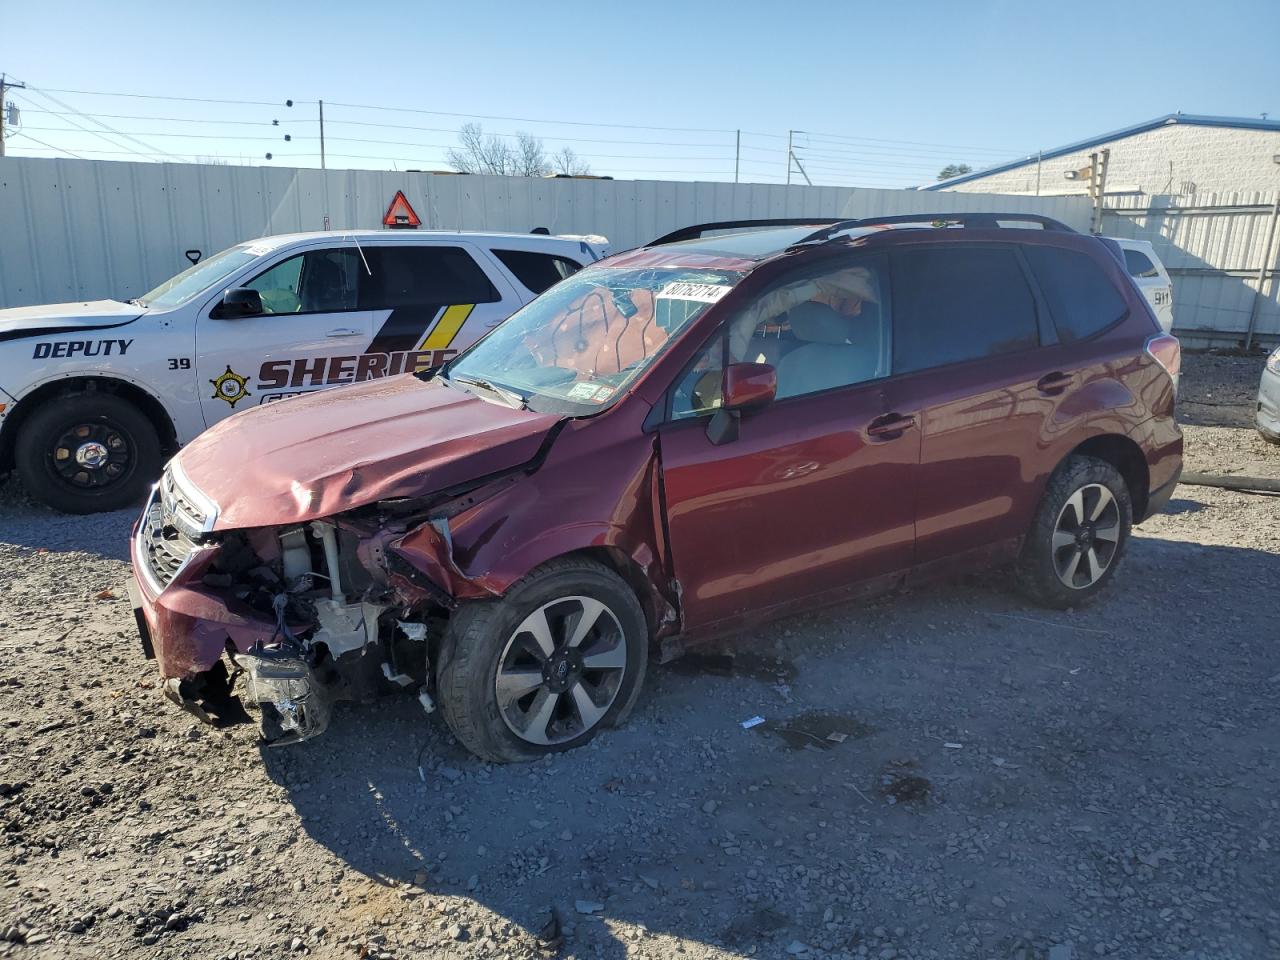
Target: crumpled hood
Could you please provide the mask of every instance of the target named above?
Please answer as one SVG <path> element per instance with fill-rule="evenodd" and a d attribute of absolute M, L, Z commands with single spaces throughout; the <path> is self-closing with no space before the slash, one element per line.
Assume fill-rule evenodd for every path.
<path fill-rule="evenodd" d="M 312 393 L 248 410 L 232 416 L 200 435 L 174 458 L 190 482 L 219 506 L 216 529 L 281 525 L 322 518 L 382 499 L 423 495 L 531 461 L 559 416 L 514 409 L 484 400 L 435 380 L 425 383 L 410 374 Z"/>
<path fill-rule="evenodd" d="M 137 305 L 113 300 L 94 301 L 19 307 L 0 310 L 0 341 L 36 335 L 66 333 L 123 326 L 137 319 L 146 311 Z"/>

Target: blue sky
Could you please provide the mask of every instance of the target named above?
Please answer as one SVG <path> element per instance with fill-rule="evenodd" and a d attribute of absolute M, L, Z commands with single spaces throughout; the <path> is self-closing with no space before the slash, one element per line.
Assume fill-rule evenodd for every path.
<path fill-rule="evenodd" d="M 1100 19 L 1095 4 L 1025 0 L 769 3 L 762 0 L 604 3 L 265 2 L 208 4 L 44 1 L 7 4 L 0 36 L 0 68 L 33 87 L 16 93 L 23 134 L 6 142 L 11 154 L 115 159 L 220 157 L 239 162 L 318 166 L 316 99 L 325 99 L 329 166 L 442 168 L 459 126 L 473 116 L 492 133 L 533 132 L 543 138 L 550 152 L 569 145 L 599 174 L 656 179 L 733 179 L 736 130 L 742 129 L 741 179 L 777 183 L 786 177 L 786 132 L 799 129 L 796 152 L 814 182 L 896 187 L 931 180 L 948 161 L 984 166 L 1174 111 L 1280 118 L 1279 4 L 1272 0 L 1228 2 L 1112 2 Z M 62 92 L 87 91 L 257 102 L 208 103 Z"/>

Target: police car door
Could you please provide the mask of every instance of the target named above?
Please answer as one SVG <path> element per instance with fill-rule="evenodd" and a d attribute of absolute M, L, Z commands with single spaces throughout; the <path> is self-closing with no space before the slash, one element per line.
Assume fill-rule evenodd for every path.
<path fill-rule="evenodd" d="M 201 405 L 206 427 L 239 410 L 324 387 L 367 378 L 369 370 L 362 370 L 361 357 L 372 334 L 371 313 L 360 305 L 360 283 L 366 277 L 358 248 L 351 244 L 287 253 L 243 285 L 260 293 L 263 313 L 233 318 L 223 315 L 220 297 L 203 307 L 196 326 L 197 370 L 202 390 Z"/>
<path fill-rule="evenodd" d="M 367 350 L 371 366 L 387 375 L 433 368 L 449 360 L 524 303 L 504 276 L 468 242 L 462 241 L 422 241 L 393 243 L 368 242 L 361 246 L 368 263 L 368 273 L 361 276 L 361 303 L 371 310 L 375 332 Z"/>

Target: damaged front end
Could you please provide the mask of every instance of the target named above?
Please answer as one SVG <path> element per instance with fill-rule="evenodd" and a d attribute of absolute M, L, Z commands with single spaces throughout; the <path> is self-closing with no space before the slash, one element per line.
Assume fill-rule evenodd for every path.
<path fill-rule="evenodd" d="M 394 573 L 387 563 L 387 543 L 408 529 L 407 521 L 391 522 L 375 508 L 356 516 L 307 522 L 287 527 L 214 532 L 192 496 L 184 496 L 184 480 L 167 473 L 139 522 L 133 546 L 137 583 L 133 591 L 143 633 L 161 668 L 166 696 L 205 722 L 220 726 L 249 719 L 243 707 L 259 710 L 263 739 L 272 746 L 314 738 L 326 729 L 336 701 L 368 702 L 388 692 L 418 688 L 422 706 L 431 710 L 428 638 L 437 635 L 453 599 L 418 571 Z"/>
<path fill-rule="evenodd" d="M 311 738 L 326 730 L 331 716 L 331 696 L 316 674 L 307 652 L 300 647 L 293 650 L 278 647 L 257 647 L 236 657 L 236 661 L 245 671 L 247 696 L 261 710 L 261 729 L 263 738 L 269 745 L 283 745 Z"/>

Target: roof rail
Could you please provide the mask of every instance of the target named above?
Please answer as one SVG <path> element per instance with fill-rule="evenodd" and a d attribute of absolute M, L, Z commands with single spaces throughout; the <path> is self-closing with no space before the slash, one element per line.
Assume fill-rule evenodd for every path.
<path fill-rule="evenodd" d="M 803 218 L 757 219 L 733 220 L 695 224 L 673 231 L 650 242 L 647 246 L 658 246 L 693 239 L 697 239 L 712 231 L 723 230 L 794 226 L 812 226 L 841 224 L 841 218 L 816 216 Z"/>
<path fill-rule="evenodd" d="M 845 220 L 827 225 L 804 238 L 796 244 L 820 243 L 832 239 L 839 234 L 852 229 L 904 223 L 956 225 L 969 229 L 1001 229 L 1001 222 L 1017 222 L 1037 224 L 1046 231 L 1075 233 L 1073 229 L 1060 221 L 1036 214 L 1017 213 L 967 212 L 949 212 L 943 213 L 925 212 L 921 213 Z"/>

